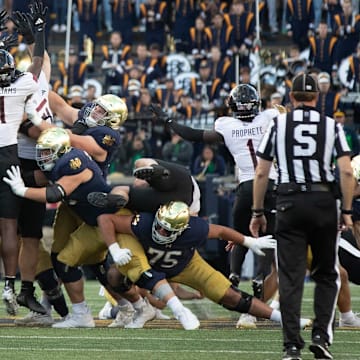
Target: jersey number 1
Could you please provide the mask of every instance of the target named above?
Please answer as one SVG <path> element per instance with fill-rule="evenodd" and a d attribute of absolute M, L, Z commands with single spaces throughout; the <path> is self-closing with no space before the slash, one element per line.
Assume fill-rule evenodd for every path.
<path fill-rule="evenodd" d="M 249 139 L 247 143 L 247 147 L 248 147 L 253 164 L 254 168 L 255 169 L 257 165 L 257 160 L 254 147 L 253 144 L 252 139 Z"/>
<path fill-rule="evenodd" d="M 5 110 L 4 106 L 5 108 L 4 96 L 0 96 L 0 119 L 1 123 L 6 123 L 5 118 Z"/>

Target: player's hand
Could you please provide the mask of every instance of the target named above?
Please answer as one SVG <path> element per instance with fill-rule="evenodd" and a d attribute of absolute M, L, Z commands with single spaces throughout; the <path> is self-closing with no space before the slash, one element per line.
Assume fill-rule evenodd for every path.
<path fill-rule="evenodd" d="M 116 243 L 114 243 L 109 246 L 109 251 L 115 263 L 121 266 L 125 265 L 131 261 L 132 254 L 130 249 L 124 248 L 120 248 L 120 246 Z"/>
<path fill-rule="evenodd" d="M 12 47 L 16 47 L 18 44 L 17 36 L 12 34 L 2 37 L 0 40 L 0 49 L 4 49 L 9 52 Z"/>
<path fill-rule="evenodd" d="M 7 30 L 7 28 L 5 24 L 8 18 L 9 18 L 7 13 L 6 10 L 2 10 L 0 13 L 0 31 Z"/>
<path fill-rule="evenodd" d="M 29 14 L 31 18 L 36 31 L 42 31 L 45 29 L 46 21 L 46 17 L 48 9 L 48 7 L 44 6 L 42 1 L 40 0 L 35 0 L 29 5 L 30 13 L 31 14 Z"/>
<path fill-rule="evenodd" d="M 255 253 L 260 256 L 264 256 L 266 254 L 261 250 L 264 249 L 275 249 L 277 245 L 277 243 L 275 239 L 273 239 L 272 235 L 268 235 L 257 238 L 254 238 L 246 236 L 245 237 L 243 245 L 249 248 Z"/>
<path fill-rule="evenodd" d="M 161 120 L 162 122 L 167 123 L 172 121 L 169 117 L 168 113 L 162 110 L 161 106 L 157 105 L 158 104 L 151 103 L 150 107 L 149 108 L 151 112 L 155 115 L 157 119 Z"/>
<path fill-rule="evenodd" d="M 24 197 L 25 193 L 28 188 L 26 187 L 25 186 L 24 182 L 21 176 L 20 168 L 21 167 L 12 165 L 10 169 L 7 170 L 7 176 L 9 177 L 3 177 L 3 181 L 8 184 L 11 188 L 14 194 L 18 195 L 16 196 Z"/>
<path fill-rule="evenodd" d="M 15 25 L 16 29 L 18 33 L 24 36 L 25 42 L 29 45 L 34 43 L 35 42 L 31 21 L 28 15 L 19 11 L 16 11 L 12 13 L 11 19 Z"/>

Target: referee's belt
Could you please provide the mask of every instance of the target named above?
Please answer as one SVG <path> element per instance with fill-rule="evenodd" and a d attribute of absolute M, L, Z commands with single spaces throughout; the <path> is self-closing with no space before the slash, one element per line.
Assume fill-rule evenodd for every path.
<path fill-rule="evenodd" d="M 289 183 L 279 184 L 277 187 L 277 193 L 280 194 L 284 195 L 293 193 L 310 192 L 331 192 L 332 188 L 330 184 L 322 183 L 295 183 L 291 182 L 293 183 Z"/>

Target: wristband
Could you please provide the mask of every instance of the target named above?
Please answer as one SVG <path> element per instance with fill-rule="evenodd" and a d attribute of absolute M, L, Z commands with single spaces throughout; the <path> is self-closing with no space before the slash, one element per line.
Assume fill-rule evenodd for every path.
<path fill-rule="evenodd" d="M 345 215 L 352 215 L 353 214 L 353 210 L 352 209 L 350 210 L 341 209 L 341 213 Z"/>
<path fill-rule="evenodd" d="M 258 209 L 252 209 L 252 216 L 253 218 L 257 218 L 263 216 L 264 214 L 265 209 L 264 208 L 260 208 Z"/>

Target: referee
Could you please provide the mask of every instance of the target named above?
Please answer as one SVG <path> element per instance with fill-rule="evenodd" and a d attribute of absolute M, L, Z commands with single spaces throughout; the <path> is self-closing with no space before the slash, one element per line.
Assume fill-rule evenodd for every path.
<path fill-rule="evenodd" d="M 350 159 L 350 151 L 342 128 L 331 118 L 322 116 L 315 108 L 318 97 L 318 89 L 316 81 L 311 75 L 301 74 L 294 78 L 290 95 L 290 99 L 294 108 L 290 113 L 280 115 L 272 121 L 257 151 L 259 159 L 254 182 L 253 195 L 253 212 L 250 228 L 253 236 L 258 236 L 260 230 L 264 230 L 266 226 L 263 203 L 270 168 L 275 158 L 278 168 L 278 187 L 277 191 L 275 236 L 278 242 L 278 261 L 280 304 L 283 322 L 284 353 L 283 360 L 301 360 L 300 350 L 304 347 L 304 341 L 300 335 L 300 314 L 306 263 L 307 244 L 311 246 L 313 257 L 311 275 L 316 284 L 314 299 L 315 320 L 313 324 L 311 349 L 316 359 L 334 359 L 327 347 L 332 343 L 333 337 L 332 325 L 334 320 L 336 302 L 340 283 L 337 256 L 338 246 L 339 212 L 338 199 L 342 198 L 341 209 L 343 228 L 352 227 L 351 210 L 353 187 L 353 177 Z M 339 166 L 341 193 L 337 189 L 332 169 L 334 158 Z"/>

